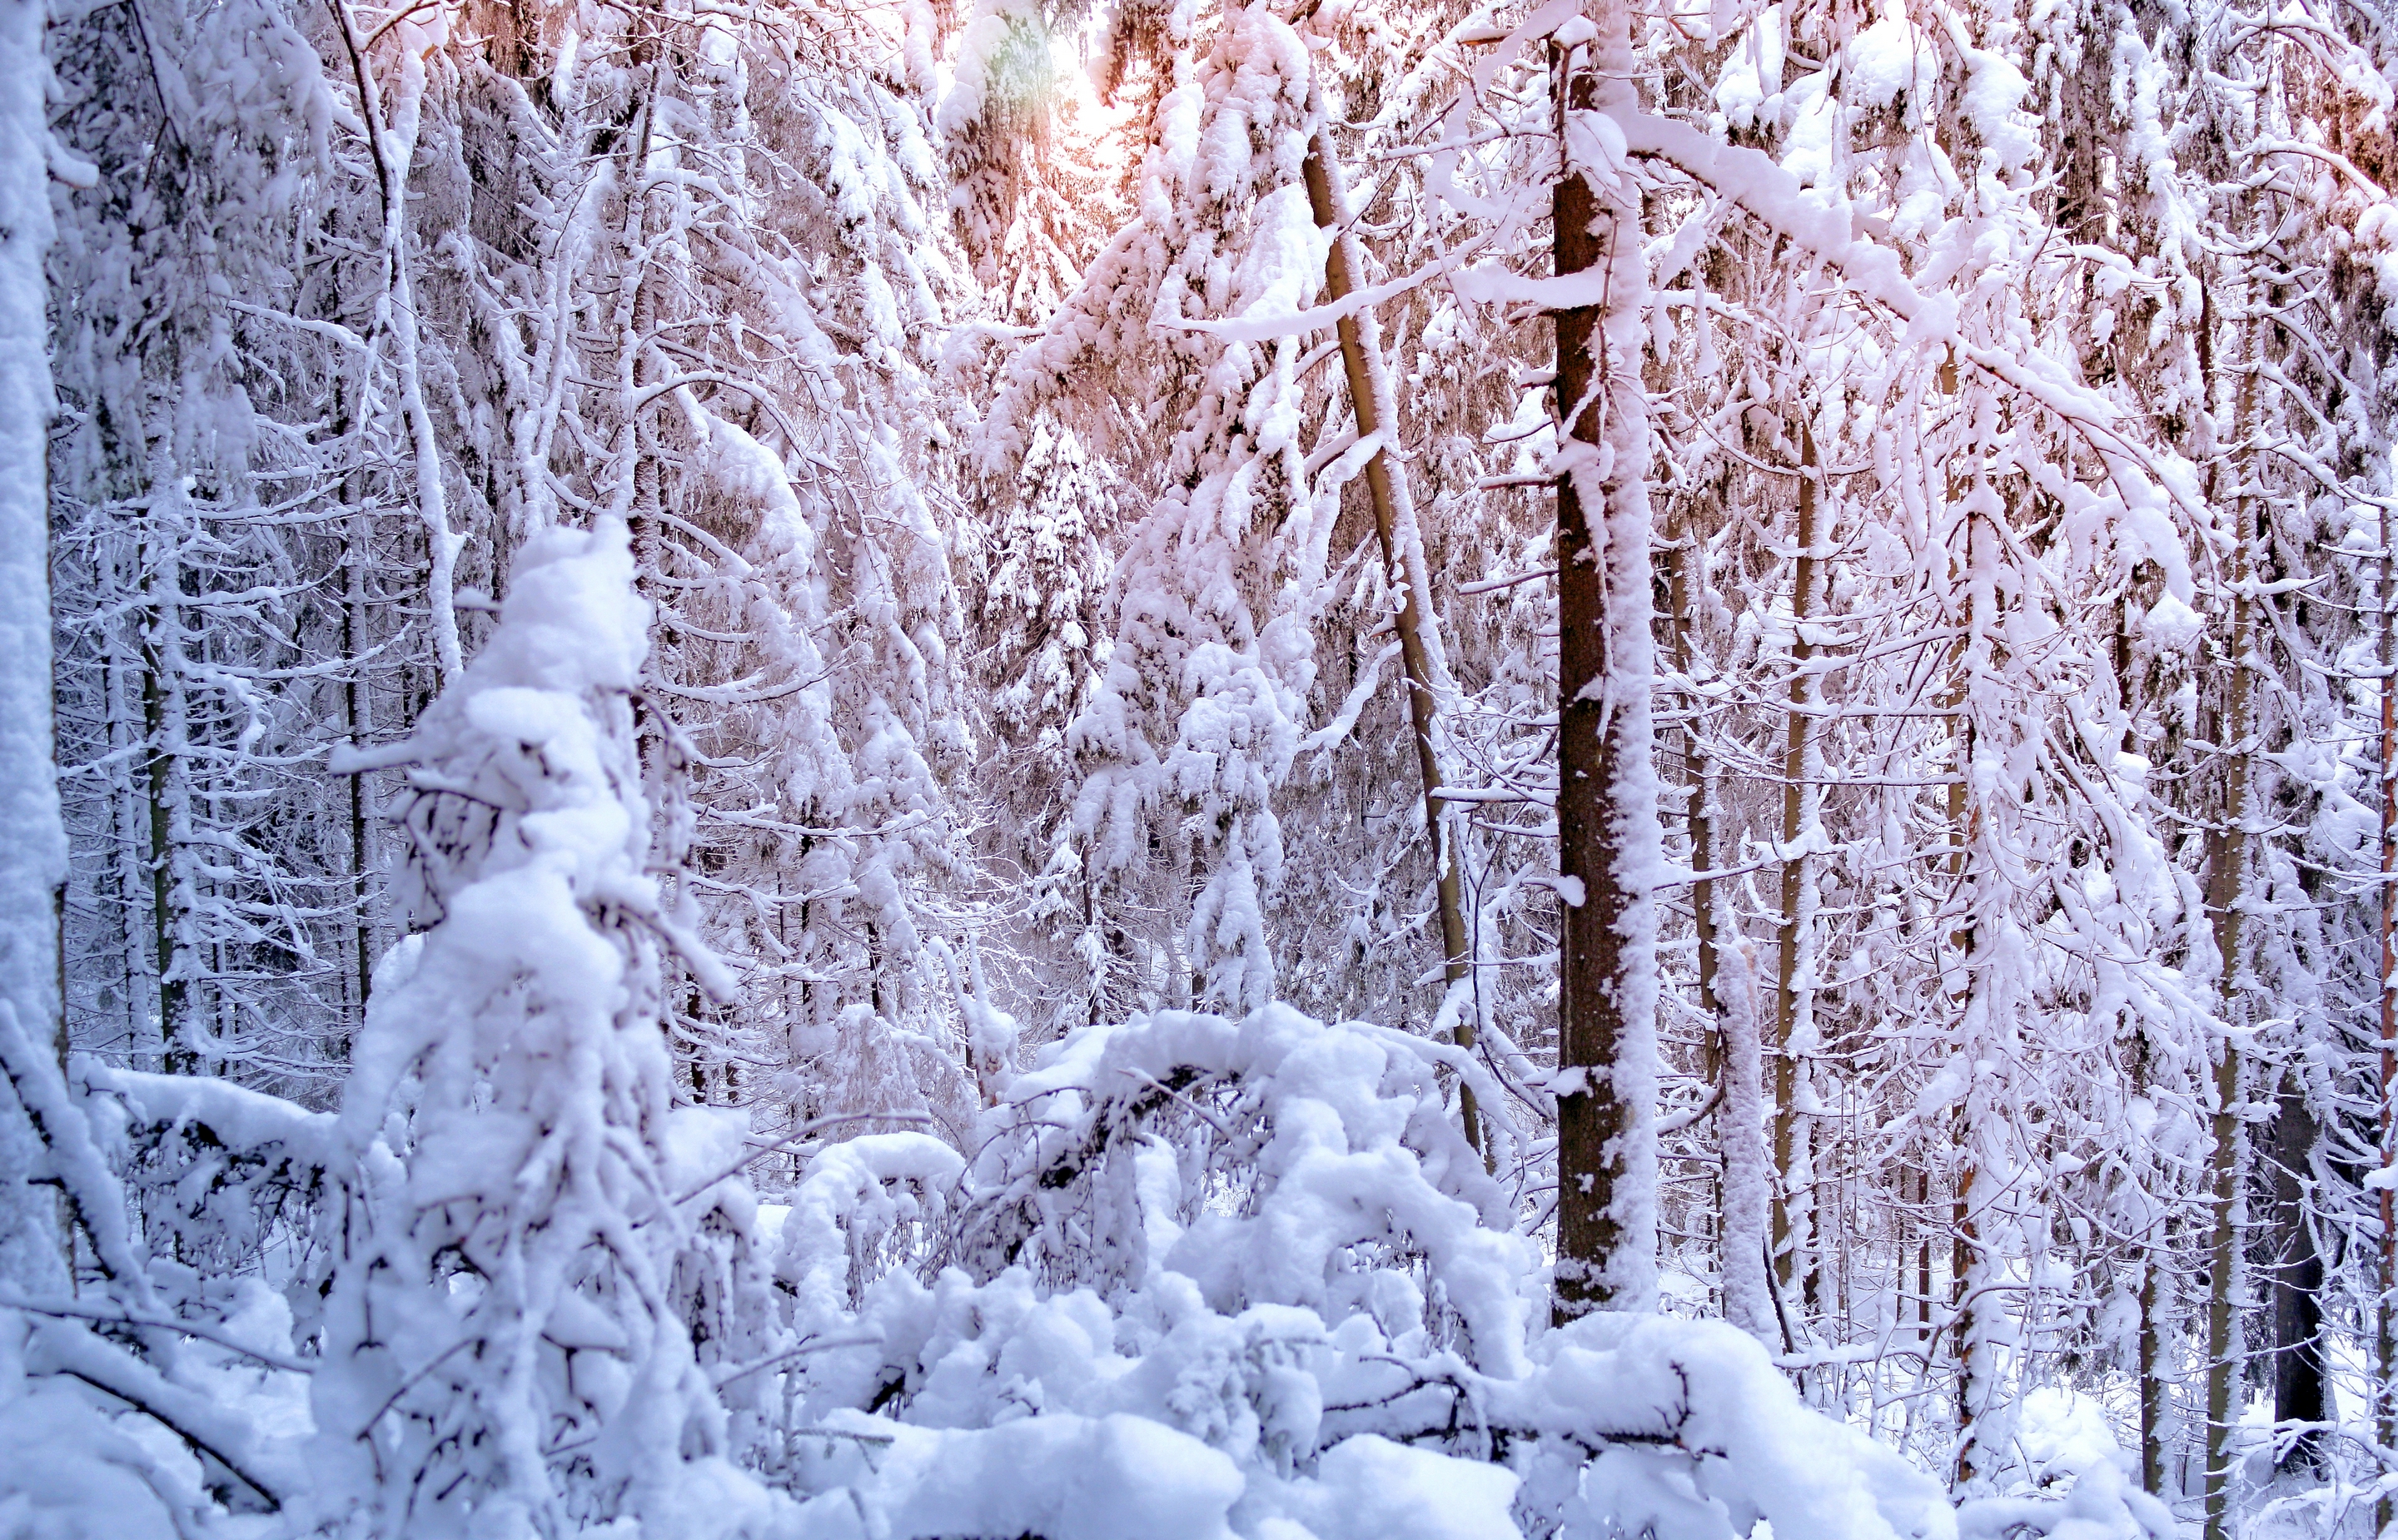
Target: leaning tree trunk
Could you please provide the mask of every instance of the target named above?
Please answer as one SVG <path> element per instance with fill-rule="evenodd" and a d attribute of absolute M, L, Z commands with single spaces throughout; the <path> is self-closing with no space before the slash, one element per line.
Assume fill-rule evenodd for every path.
<path fill-rule="evenodd" d="M 1438 623 L 1428 609 L 1428 571 L 1405 475 L 1391 449 L 1395 437 L 1384 437 L 1364 473 L 1385 569 L 1401 602 L 1395 618 L 1422 794 L 1428 853 L 1434 869 L 1443 952 L 1444 1011 L 1454 1013 L 1453 1040 L 1469 1053 L 1475 1047 L 1476 1027 L 1470 998 L 1461 997 L 1472 979 L 1468 935 L 1462 914 L 1461 853 L 1453 837 L 1446 837 L 1436 719 L 1440 680 Z M 1338 319 L 1336 330 L 1360 442 L 1396 432 L 1396 411 L 1371 309 Z M 1320 127 L 1311 141 L 1302 174 L 1316 225 L 1337 232 L 1326 259 L 1327 298 L 1337 303 L 1354 292 L 1359 271 L 1346 186 Z M 1460 1083 L 1460 1112 L 1467 1142 L 1488 1158 L 1473 1090 Z"/>
<path fill-rule="evenodd" d="M 1648 407 L 1639 371 L 1647 315 L 1638 194 L 1623 167 L 1609 168 L 1592 123 L 1604 114 L 1626 119 L 1637 113 L 1628 0 L 1600 0 L 1594 40 L 1552 45 L 1559 82 L 1561 172 L 1553 194 L 1555 270 L 1560 279 L 1590 275 L 1576 289 L 1596 299 L 1555 313 L 1559 440 L 1556 547 L 1559 617 L 1558 837 L 1564 917 L 1560 966 L 1558 1222 L 1554 1311 L 1560 1322 L 1599 1308 L 1646 1308 L 1654 1293 L 1656 1010 L 1654 874 L 1662 855 L 1653 763 Z"/>

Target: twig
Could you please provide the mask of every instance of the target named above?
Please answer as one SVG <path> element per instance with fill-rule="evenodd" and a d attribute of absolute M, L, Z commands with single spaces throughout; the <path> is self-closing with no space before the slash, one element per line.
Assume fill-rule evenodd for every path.
<path fill-rule="evenodd" d="M 125 1311 L 112 1313 L 68 1302 L 34 1300 L 0 1293 L 0 1306 L 54 1318 L 171 1331 L 213 1344 L 275 1368 L 303 1374 L 313 1374 L 316 1366 L 313 1362 L 251 1347 L 204 1324 L 180 1319 L 154 1317 Z"/>

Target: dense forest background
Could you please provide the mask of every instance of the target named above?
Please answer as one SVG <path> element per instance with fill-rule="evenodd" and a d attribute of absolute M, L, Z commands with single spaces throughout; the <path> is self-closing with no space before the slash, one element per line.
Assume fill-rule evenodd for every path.
<path fill-rule="evenodd" d="M 2398 1488 L 2393 984 L 2398 16 L 2377 0 L 0 0 L 0 1528 L 13 1536 L 1558 1537 L 2362 1536 L 2386 1533 Z"/>

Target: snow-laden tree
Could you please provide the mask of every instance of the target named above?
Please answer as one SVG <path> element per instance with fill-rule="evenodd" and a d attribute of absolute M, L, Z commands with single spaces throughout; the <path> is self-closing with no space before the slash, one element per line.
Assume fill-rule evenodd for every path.
<path fill-rule="evenodd" d="M 376 275 L 348 243 L 371 234 L 352 199 L 361 189 L 332 152 L 338 111 L 300 19 L 276 6 L 104 7 L 62 19 L 50 35 L 60 93 L 55 129 L 70 170 L 55 191 L 61 235 L 51 256 L 53 342 L 62 410 L 51 454 L 63 792 L 75 858 L 67 911 L 70 1031 L 79 1045 L 330 1095 L 345 1035 L 357 1025 L 377 943 L 370 791 L 324 775 L 329 748 L 411 719 L 432 683 L 426 661 L 415 520 L 388 517 L 405 438 L 380 408 L 390 317 L 375 309 Z"/>
<path fill-rule="evenodd" d="M 546 522 L 607 514 L 628 521 L 643 593 L 656 615 L 640 727 L 671 909 L 727 958 L 739 988 L 721 999 L 678 971 L 667 990 L 686 1097 L 772 1106 L 785 1130 L 821 1115 L 935 1111 L 955 1123 L 970 1102 L 952 996 L 935 972 L 935 944 L 975 928 L 975 885 L 961 869 L 950 783 L 971 752 L 951 675 L 958 615 L 950 569 L 953 497 L 940 480 L 954 407 L 940 384 L 942 326 L 964 300 L 952 259 L 921 32 L 895 11 L 775 7 L 742 20 L 671 10 L 616 16 L 541 5 L 464 15 L 352 16 L 327 46 L 378 175 L 411 191 L 386 198 L 392 270 L 407 274 L 419 391 L 394 403 L 424 453 L 418 510 L 438 506 L 453 540 L 490 530 L 491 599 L 505 601 L 514 545 Z"/>
<path fill-rule="evenodd" d="M 622 521 L 600 519 L 590 531 L 546 530 L 521 548 L 499 627 L 408 740 L 378 756 L 405 772 L 396 813 L 407 832 L 402 898 L 421 931 L 395 949 L 353 1053 L 338 1129 L 344 1196 L 313 1404 L 321 1479 L 313 1500 L 338 1530 L 404 1535 L 445 1528 L 499 1534 L 549 1534 L 629 1514 L 659 1533 L 727 1533 L 742 1527 L 742 1484 L 726 1461 L 725 1419 L 680 1309 L 677 1271 L 705 1262 L 684 1209 L 696 1163 L 724 1158 L 705 1109 L 674 1109 L 658 957 L 673 944 L 711 982 L 717 970 L 676 925 L 649 866 L 651 827 L 634 719 L 652 615 L 635 591 L 630 533 Z"/>
<path fill-rule="evenodd" d="M 301 1485 L 295 1469 L 263 1450 L 254 1431 L 195 1383 L 182 1333 L 171 1326 L 175 1273 L 146 1253 L 104 1146 L 107 1117 L 69 1082 L 58 949 L 68 845 L 61 817 L 53 750 L 44 436 L 55 405 L 46 351 L 45 250 L 55 233 L 46 180 L 55 149 L 44 114 L 52 74 L 43 49 L 44 7 L 28 3 L 0 9 L 0 135 L 9 167 L 0 180 L 0 343 L 7 380 L 0 394 L 0 625 L 11 660 L 0 685 L 0 1431 L 14 1452 L 0 1478 L 0 1519 L 13 1533 L 81 1536 L 135 1531 L 166 1535 L 201 1525 L 222 1510 L 271 1511 Z"/>
<path fill-rule="evenodd" d="M 1140 455 L 1138 487 L 1152 502 L 1128 527 L 1107 589 L 1111 636 L 1104 673 L 1067 730 L 1077 770 L 1071 864 L 1112 889 L 1132 887 L 1173 926 L 1148 937 L 1161 997 L 1254 1009 L 1273 998 L 1276 967 L 1265 917 L 1285 858 L 1273 799 L 1306 736 L 1306 699 L 1314 681 L 1314 619 L 1322 603 L 1339 486 L 1363 469 L 1360 449 L 1314 443 L 1298 338 L 1273 334 L 1320 287 L 1325 248 L 1300 176 L 1317 127 L 1310 55 L 1300 35 L 1263 5 L 1232 8 L 1202 54 L 1177 61 L 1178 85 L 1156 108 L 1160 137 L 1142 164 L 1137 218 L 1106 247 L 1049 325 L 1009 361 L 986 431 L 994 464 L 1011 468 L 1031 448 L 1044 411 L 1058 414 L 1102 454 L 1164 430 L 1165 453 Z"/>

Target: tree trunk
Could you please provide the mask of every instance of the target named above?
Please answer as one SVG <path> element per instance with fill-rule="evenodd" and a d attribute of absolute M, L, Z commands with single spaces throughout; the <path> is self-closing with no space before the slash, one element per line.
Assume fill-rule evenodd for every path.
<path fill-rule="evenodd" d="M 1948 877 L 1963 917 L 1948 939 L 1957 969 L 1950 995 L 1960 1042 L 1973 1029 L 1979 927 L 1974 917 L 1970 850 L 1979 823 L 1970 786 L 1976 740 L 1966 669 L 1976 620 L 1988 626 L 1998 623 L 1995 597 L 1984 581 L 1984 512 L 1970 509 L 1965 516 L 1963 570 L 1966 594 L 1945 705 L 1955 714 L 1956 778 L 1947 785 Z M 1957 1373 L 1957 1429 L 1954 1482 L 1961 1488 L 1978 1474 L 1974 1458 L 1977 1424 L 1995 1389 L 1982 1295 L 1987 1268 L 1980 1239 L 1976 1187 L 1981 1175 L 1973 1146 L 1985 1108 L 1978 1103 L 1980 1070 L 1974 1069 L 1974 1086 L 1958 1118 L 1951 1218 L 1951 1297 Z M 1953 358 L 1941 369 L 1942 391 L 1953 395 L 1957 381 Z M 1952 505 L 1966 496 L 1967 483 L 1952 475 L 1947 492 Z"/>
<path fill-rule="evenodd" d="M 1718 883 L 1708 874 L 1716 861 L 1715 822 L 1717 817 L 1715 774 L 1705 743 L 1694 724 L 1704 703 L 1689 683 L 1695 654 L 1691 637 L 1696 599 L 1692 568 L 1698 543 L 1704 537 L 1677 519 L 1669 525 L 1669 619 L 1673 667 L 1685 682 L 1683 706 L 1687 716 L 1679 732 L 1687 787 L 1686 821 L 1692 870 L 1699 874 L 1692 883 L 1692 912 L 1698 984 L 1703 1011 L 1717 1024 L 1709 1041 L 1709 1058 L 1719 1061 L 1723 1049 L 1718 985 L 1719 919 L 1717 910 Z"/>
<path fill-rule="evenodd" d="M 1563 165 L 1552 196 L 1556 274 L 1603 273 L 1605 301 L 1555 312 L 1559 439 L 1556 542 L 1559 620 L 1558 834 L 1563 910 L 1558 1062 L 1558 1227 L 1553 1312 L 1561 1323 L 1597 1308 L 1649 1308 L 1654 1301 L 1656 1003 L 1652 883 L 1662 851 L 1651 752 L 1652 661 L 1647 402 L 1639 369 L 1648 320 L 1637 193 L 1621 174 L 1589 169 L 1604 160 L 1589 123 L 1602 113 L 1635 113 L 1630 12 L 1624 0 L 1603 0 L 1594 43 L 1554 47 Z"/>
<path fill-rule="evenodd" d="M 1708 1044 L 1709 1070 L 1721 1089 L 1717 1112 L 1721 1167 L 1718 1185 L 1718 1269 L 1726 1319 L 1769 1343 L 1775 1339 L 1771 1296 L 1765 1273 L 1772 1183 L 1764 1143 L 1763 1068 L 1754 964 L 1725 909 L 1724 884 L 1701 874 L 1691 887 L 1700 1001 L 1712 1024 Z M 1692 688 L 1683 697 L 1689 716 L 1681 730 L 1688 801 L 1686 816 L 1691 869 L 1705 875 L 1717 864 L 1718 777 L 1695 718 L 1704 703 Z M 1696 553 L 1703 535 L 1679 523 L 1670 531 L 1669 592 L 1673 665 L 1687 685 L 1696 660 L 1691 636 L 1697 602 Z"/>
<path fill-rule="evenodd" d="M 1723 953 L 1718 975 L 1723 1051 L 1723 1099 L 1719 1114 L 1724 1190 L 1720 1264 L 1726 1319 L 1770 1344 L 1774 1340 L 1773 1293 L 1766 1258 L 1772 1174 L 1765 1153 L 1762 1058 L 1759 1041 L 1755 969 L 1745 940 L 1738 940 Z"/>
<path fill-rule="evenodd" d="M 1434 872 L 1442 944 L 1445 1011 L 1454 1012 L 1452 1038 L 1471 1053 L 1475 1044 L 1468 936 L 1462 914 L 1462 877 L 1454 838 L 1446 838 L 1436 721 L 1438 625 L 1428 608 L 1428 573 L 1407 481 L 1386 438 L 1366 466 L 1366 479 L 1387 577 L 1401 600 L 1395 618 L 1422 794 L 1427 846 Z M 1338 319 L 1336 330 L 1360 441 L 1396 431 L 1396 417 L 1377 328 L 1369 310 Z M 1344 182 L 1321 127 L 1311 141 L 1302 173 L 1316 225 L 1337 232 L 1327 258 L 1326 288 L 1334 303 L 1353 293 L 1359 269 Z M 1489 1159 L 1473 1090 L 1460 1084 L 1460 1111 L 1466 1140 Z"/>
<path fill-rule="evenodd" d="M 1915 1256 L 1917 1278 L 1917 1319 L 1918 1333 L 1928 1356 L 1932 1346 L 1932 1308 L 1933 1279 L 1933 1270 L 1932 1182 L 1928 1149 L 1916 1174 L 1918 1233 Z"/>
<path fill-rule="evenodd" d="M 371 554 L 371 526 L 364 517 L 349 519 L 345 535 L 343 647 L 350 670 L 344 687 L 347 732 L 353 751 L 365 751 L 371 734 L 370 680 L 363 676 L 364 628 L 362 622 L 367 608 L 366 571 Z M 359 771 L 346 777 L 348 836 L 351 873 L 352 931 L 357 981 L 353 1017 L 348 1025 L 353 1036 L 362 1028 L 370 993 L 374 949 L 370 898 L 371 846 L 368 814 L 367 772 Z"/>
<path fill-rule="evenodd" d="M 1780 930 L 1774 1050 L 1775 1083 L 1773 1157 L 1777 1179 L 1773 1212 L 1773 1240 L 1778 1278 L 1786 1293 L 1798 1280 L 1802 1299 L 1812 1308 L 1818 1306 L 1819 1279 L 1798 1199 L 1801 1131 L 1795 1107 L 1801 1079 L 1796 1038 L 1799 1033 L 1805 932 L 1812 917 L 1811 864 L 1807 856 L 1787 854 L 1820 814 L 1820 791 L 1808 775 L 1816 680 L 1810 667 L 1815 650 L 1807 628 L 1813 612 L 1821 568 L 1814 548 L 1819 535 L 1815 447 L 1810 423 L 1801 421 L 1796 531 L 1797 557 L 1792 597 L 1793 635 L 1784 768 Z M 1810 1257 L 1801 1272 L 1802 1251 Z"/>
<path fill-rule="evenodd" d="M 2398 565 L 2392 558 L 2393 523 L 2390 502 L 2381 502 L 2379 516 L 2378 628 L 2377 660 L 2379 671 L 2380 743 L 2379 898 L 2380 1043 L 2378 1083 L 2378 1148 L 2383 1168 L 2398 1163 L 2398 1127 L 2393 1127 L 2392 1083 L 2398 1078 L 2398 694 L 2393 694 L 2392 667 L 2398 667 Z M 2393 1193 L 2386 1186 L 2378 1195 L 2378 1235 L 2375 1322 L 2375 1378 L 2372 1398 L 2377 1440 L 2386 1448 L 2398 1442 L 2398 1325 L 2390 1304 L 2393 1288 L 2398 1286 L 2398 1227 L 2393 1227 Z M 2392 1516 L 2391 1500 L 2386 1495 L 2377 1501 L 2376 1531 L 2386 1529 Z"/>
<path fill-rule="evenodd" d="M 2170 1388 L 2163 1376 L 2161 1309 L 2166 1243 L 2163 1205 L 2149 1195 L 2151 1209 L 2140 1244 L 2135 1355 L 2139 1485 L 2144 1492 L 2162 1495 L 2164 1472 L 2163 1440 Z M 2133 661 L 2128 621 L 2129 595 L 2118 601 L 2111 649 L 2122 729 L 2119 751 L 2134 752 Z M 2136 1029 L 2132 1044 L 2131 1083 L 2134 1096 L 2145 1098 L 2150 1093 L 2149 1038 L 2145 1025 Z"/>
<path fill-rule="evenodd" d="M 2151 1215 L 2142 1249 L 2138 1296 L 2137 1354 L 2139 1465 L 2141 1489 L 2153 1494 L 2163 1495 L 2164 1432 L 2170 1388 L 2164 1377 L 2162 1359 L 2162 1285 L 2165 1274 L 2166 1239 L 2160 1231 L 2164 1219 L 2161 1203 Z M 2133 1081 L 2134 1094 L 2145 1097 L 2149 1091 L 2147 1039 L 2144 1034 L 2136 1042 Z"/>
<path fill-rule="evenodd" d="M 141 647 L 144 782 L 147 819 L 147 864 L 150 884 L 155 993 L 163 1067 L 168 1073 L 191 1073 L 198 1060 L 184 1038 L 188 1006 L 188 986 L 182 957 L 182 928 L 180 922 L 176 871 L 174 810 L 181 770 L 173 747 L 182 691 L 170 688 L 165 674 L 178 649 L 169 638 L 180 626 L 179 577 L 171 564 L 161 573 L 155 551 L 148 551 L 141 561 L 143 584 L 150 599 Z"/>
<path fill-rule="evenodd" d="M 409 251 L 407 183 L 423 107 L 424 75 L 402 73 L 401 100 L 387 113 L 347 0 L 338 0 L 331 8 L 355 75 L 383 200 L 382 256 L 384 288 L 377 302 L 378 321 L 392 341 L 392 362 L 399 384 L 399 404 L 408 424 L 417 505 L 427 541 L 426 594 L 438 685 L 453 681 L 463 666 L 454 596 L 455 565 L 465 540 L 450 526 L 441 456 L 421 375 L 419 314 Z M 397 165 L 385 161 L 385 147 L 397 152 Z"/>
<path fill-rule="evenodd" d="M 1979 1474 L 1974 1457 L 1976 1423 L 1988 1394 L 1980 1320 L 1978 1229 L 1974 1199 L 1976 1172 L 1970 1155 L 1968 1118 L 1959 1118 L 1958 1148 L 1968 1153 L 1955 1182 L 1951 1250 L 1951 1293 L 1957 1359 L 1957 1452 L 1953 1480 L 1960 1489 Z"/>
<path fill-rule="evenodd" d="M 2278 1236 L 2272 1284 L 2274 1343 L 2274 1418 L 2277 1423 L 2322 1423 L 2328 1417 L 2327 1369 L 2321 1298 L 2324 1268 L 2310 1218 L 2309 1184 L 2318 1130 L 2294 1072 L 2280 1092 L 2274 1129 L 2274 1222 Z M 2321 1436 L 2310 1431 L 2295 1437 L 2278 1463 L 2285 1469 L 2314 1466 L 2320 1457 Z"/>
<path fill-rule="evenodd" d="M 2228 1032 L 2217 1053 L 2210 1165 L 2213 1222 L 2208 1275 L 2205 1459 L 2203 1480 L 2206 1540 L 2229 1540 L 2230 1491 L 2228 1461 L 2236 1388 L 2234 1275 L 2239 1260 L 2239 1203 L 2242 1172 L 2242 1056 Z M 2227 1028 L 2240 1015 L 2244 991 L 2240 978 L 2251 785 L 2250 660 L 2253 601 L 2244 589 L 2249 576 L 2247 512 L 2243 508 L 2234 564 L 2234 593 L 2226 700 L 2217 736 L 2227 772 L 2222 815 L 2208 832 L 2208 906 L 2220 964 L 2220 998 Z"/>
<path fill-rule="evenodd" d="M 53 407 L 46 346 L 43 264 L 50 229 L 43 92 L 50 73 L 43 50 L 44 7 L 20 2 L 0 8 L 0 200 L 18 212 L 0 244 L 0 1051 L 20 1043 L 25 1062 L 0 1051 L 0 1080 L 39 1072 L 63 1029 L 59 957 L 52 950 L 67 863 L 53 754 L 53 675 L 46 435 Z M 0 1093 L 0 1275 L 12 1293 L 63 1292 L 73 1282 L 66 1225 L 58 1221 L 68 1192 L 43 1149 L 43 1128 L 22 1087 Z M 14 1344 L 22 1329 L 11 1322 L 11 1396 L 21 1382 Z M 20 1453 L 22 1470 L 31 1477 L 40 1457 Z"/>

